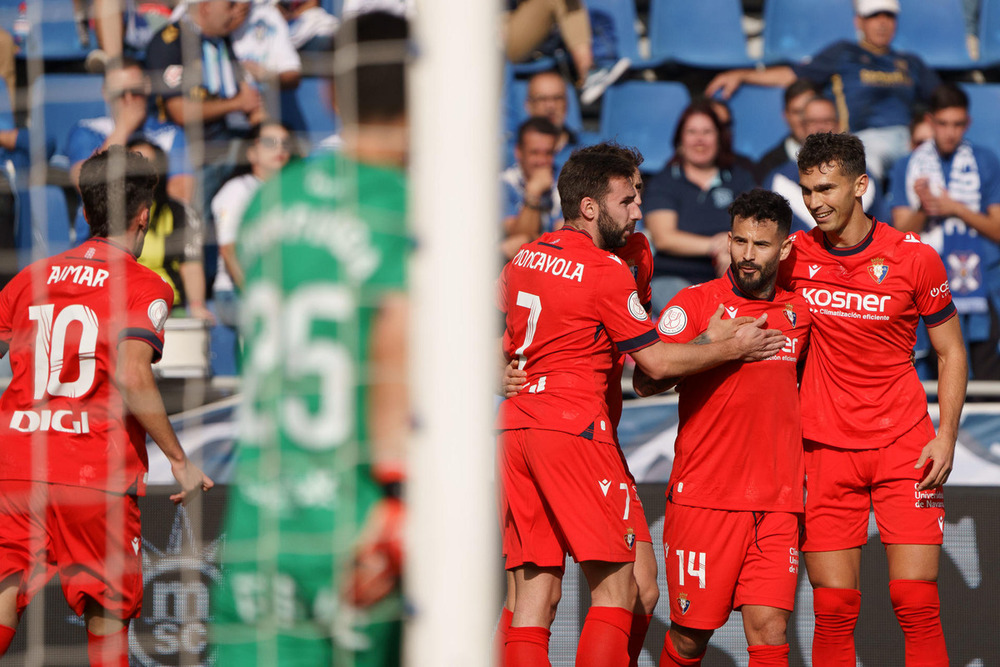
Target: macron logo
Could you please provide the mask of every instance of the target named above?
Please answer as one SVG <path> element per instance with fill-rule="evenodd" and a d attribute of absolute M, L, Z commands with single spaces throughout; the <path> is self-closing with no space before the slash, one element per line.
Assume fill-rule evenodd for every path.
<path fill-rule="evenodd" d="M 737 315 L 738 309 L 734 307 L 726 307 L 727 314 L 729 315 L 731 319 L 735 319 Z"/>
<path fill-rule="evenodd" d="M 610 487 L 611 482 L 605 479 L 598 482 L 602 490 L 604 496 L 606 496 Z"/>
<path fill-rule="evenodd" d="M 140 553 L 139 552 L 140 547 L 141 543 L 140 538 L 136 537 L 132 539 L 132 546 L 135 553 L 136 554 Z"/>
<path fill-rule="evenodd" d="M 822 267 L 814 264 L 815 265 L 809 265 L 808 269 L 809 273 L 809 277 L 812 278 L 816 275 Z"/>

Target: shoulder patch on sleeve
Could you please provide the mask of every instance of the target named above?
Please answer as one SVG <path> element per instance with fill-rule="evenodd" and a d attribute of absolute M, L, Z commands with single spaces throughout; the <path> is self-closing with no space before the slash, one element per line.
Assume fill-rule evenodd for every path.
<path fill-rule="evenodd" d="M 183 66 L 179 64 L 173 64 L 175 65 L 170 65 L 164 69 L 162 79 L 165 85 L 170 88 L 177 88 L 181 83 L 183 75 Z"/>
<path fill-rule="evenodd" d="M 683 331 L 686 327 L 688 321 L 688 317 L 684 309 L 679 306 L 674 305 L 666 309 L 661 316 L 657 327 L 660 333 L 669 336 L 675 335 Z"/>
<path fill-rule="evenodd" d="M 637 291 L 633 290 L 628 299 L 628 307 L 630 315 L 635 319 L 639 321 L 647 321 L 648 317 Z"/>
<path fill-rule="evenodd" d="M 148 306 L 147 314 L 156 332 L 162 331 L 169 313 L 169 307 L 165 300 L 161 299 L 157 299 Z"/>

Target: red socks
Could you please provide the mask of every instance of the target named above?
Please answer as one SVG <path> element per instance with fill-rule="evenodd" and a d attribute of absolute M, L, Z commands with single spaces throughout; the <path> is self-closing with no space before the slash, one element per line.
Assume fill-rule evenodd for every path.
<path fill-rule="evenodd" d="M 12 642 L 15 634 L 15 629 L 5 625 L 0 625 L 0 656 L 4 655 Z"/>
<path fill-rule="evenodd" d="M 789 645 L 788 643 L 779 646 L 761 645 L 748 646 L 749 662 L 750 667 L 788 667 Z"/>
<path fill-rule="evenodd" d="M 503 666 L 503 657 L 509 629 L 510 630 L 513 614 L 506 606 L 502 608 L 500 618 L 495 633 L 494 642 L 495 664 L 499 666 Z"/>
<path fill-rule="evenodd" d="M 87 649 L 90 667 L 129 667 L 128 656 L 128 628 L 127 626 L 120 631 L 109 635 L 97 635 L 87 632 L 88 645 Z"/>
<path fill-rule="evenodd" d="M 648 615 L 633 613 L 628 642 L 629 667 L 637 667 L 639 655 L 643 647 L 645 637 L 653 615 Z"/>
<path fill-rule="evenodd" d="M 675 648 L 668 632 L 664 642 L 664 646 L 662 650 L 659 663 L 659 667 L 695 667 L 700 666 L 705 653 L 693 658 L 684 658 L 679 655 Z"/>
<path fill-rule="evenodd" d="M 504 667 L 550 667 L 548 652 L 550 633 L 549 629 L 527 626 L 529 627 L 509 627 L 502 663 Z"/>
<path fill-rule="evenodd" d="M 907 580 L 892 580 L 889 584 L 890 597 L 896 616 L 905 636 L 905 658 L 907 667 L 945 666 L 949 664 L 943 632 L 940 619 L 940 606 L 937 583 L 929 581 Z"/>
<path fill-rule="evenodd" d="M 856 665 L 854 630 L 860 610 L 861 592 L 853 589 L 817 588 L 812 591 L 815 620 L 815 627 L 812 648 L 812 662 L 817 667 L 852 667 Z"/>
<path fill-rule="evenodd" d="M 576 655 L 575 667 L 626 667 L 629 663 L 629 634 L 634 616 L 630 610 L 614 607 L 590 607 L 581 634 Z"/>

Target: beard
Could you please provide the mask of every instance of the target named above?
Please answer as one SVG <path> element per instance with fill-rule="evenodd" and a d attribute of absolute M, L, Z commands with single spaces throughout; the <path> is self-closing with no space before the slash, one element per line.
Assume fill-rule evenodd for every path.
<path fill-rule="evenodd" d="M 599 216 L 597 222 L 597 228 L 600 238 L 602 249 L 613 249 L 620 248 L 625 246 L 630 232 L 628 227 L 624 228 L 619 228 L 610 215 L 606 213 L 602 206 L 599 211 Z"/>
<path fill-rule="evenodd" d="M 741 262 L 733 261 L 731 265 L 735 282 L 744 293 L 757 297 L 767 297 L 774 291 L 775 281 L 780 259 L 776 256 L 772 261 L 767 264 L 762 265 L 747 261 Z M 754 276 L 747 276 L 740 270 L 743 268 L 754 268 L 757 272 Z"/>

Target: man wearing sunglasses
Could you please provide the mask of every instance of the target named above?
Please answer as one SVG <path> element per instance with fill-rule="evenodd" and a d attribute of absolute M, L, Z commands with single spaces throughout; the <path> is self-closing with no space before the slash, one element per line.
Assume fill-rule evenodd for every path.
<path fill-rule="evenodd" d="M 73 183 L 77 185 L 82 164 L 90 156 L 113 145 L 125 145 L 133 135 L 141 134 L 161 148 L 168 155 L 168 172 L 167 191 L 170 196 L 190 204 L 194 181 L 183 129 L 170 123 L 162 123 L 147 113 L 150 90 L 150 82 L 139 62 L 126 56 L 109 61 L 105 70 L 103 92 L 109 115 L 77 121 L 71 128 L 62 160 L 69 169 Z M 87 229 L 80 212 L 76 229 Z"/>

